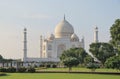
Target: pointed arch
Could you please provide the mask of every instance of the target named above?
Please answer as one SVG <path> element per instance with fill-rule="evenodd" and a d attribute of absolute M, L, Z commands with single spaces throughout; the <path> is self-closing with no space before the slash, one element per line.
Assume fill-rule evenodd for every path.
<path fill-rule="evenodd" d="M 60 57 L 61 53 L 62 54 L 65 49 L 66 51 L 66 47 L 65 44 L 60 44 L 59 46 L 58 44 L 57 51 L 57 57 Z"/>

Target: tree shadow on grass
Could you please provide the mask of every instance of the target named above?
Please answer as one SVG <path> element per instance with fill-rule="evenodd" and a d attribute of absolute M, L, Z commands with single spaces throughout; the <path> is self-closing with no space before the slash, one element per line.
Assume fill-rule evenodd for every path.
<path fill-rule="evenodd" d="M 9 75 L 4 73 L 0 73 L 0 77 L 3 76 L 9 76 Z"/>

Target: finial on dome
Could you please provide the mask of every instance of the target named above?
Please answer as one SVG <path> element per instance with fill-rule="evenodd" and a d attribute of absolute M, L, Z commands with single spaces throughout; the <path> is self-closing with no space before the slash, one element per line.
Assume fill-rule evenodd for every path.
<path fill-rule="evenodd" d="M 96 29 L 98 29 L 97 25 L 95 28 Z"/>
<path fill-rule="evenodd" d="M 65 13 L 64 15 L 64 21 L 65 19 Z"/>
<path fill-rule="evenodd" d="M 27 28 L 25 26 L 24 31 L 27 31 Z"/>

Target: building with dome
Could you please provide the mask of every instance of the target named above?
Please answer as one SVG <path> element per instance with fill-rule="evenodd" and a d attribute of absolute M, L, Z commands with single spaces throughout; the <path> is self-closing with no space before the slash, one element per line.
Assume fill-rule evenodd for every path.
<path fill-rule="evenodd" d="M 28 62 L 34 61 L 37 62 L 59 62 L 60 60 L 59 58 L 63 51 L 68 49 L 77 47 L 78 48 L 84 48 L 84 38 L 83 38 L 80 40 L 78 36 L 75 34 L 73 26 L 65 19 L 65 16 L 64 18 L 60 23 L 59 22 L 55 28 L 54 34 L 50 34 L 47 38 L 43 38 L 42 34 L 40 37 L 41 44 L 40 42 L 40 58 L 31 58 L 27 57 L 27 29 L 24 29 L 24 56 L 23 61 Z"/>

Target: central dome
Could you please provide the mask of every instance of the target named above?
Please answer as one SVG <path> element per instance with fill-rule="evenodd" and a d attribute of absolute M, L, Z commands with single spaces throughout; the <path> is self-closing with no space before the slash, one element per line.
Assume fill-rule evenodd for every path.
<path fill-rule="evenodd" d="M 64 20 L 59 23 L 58 24 L 55 29 L 55 38 L 70 38 L 71 36 L 74 32 L 74 30 L 72 26 L 69 22 L 65 20 L 65 16 L 64 19 Z"/>

